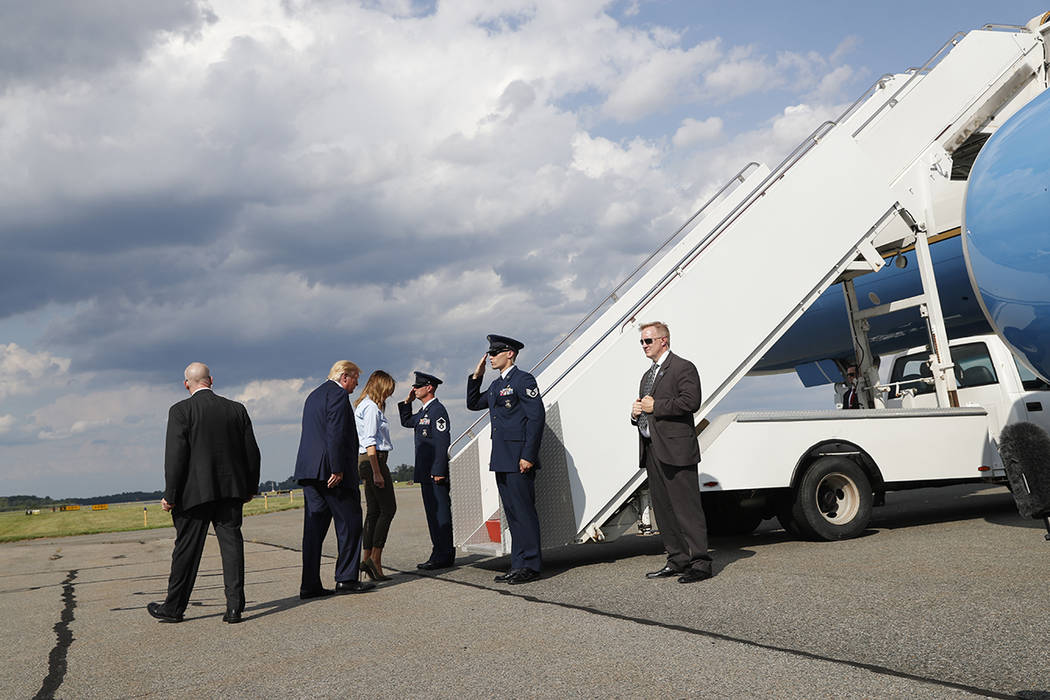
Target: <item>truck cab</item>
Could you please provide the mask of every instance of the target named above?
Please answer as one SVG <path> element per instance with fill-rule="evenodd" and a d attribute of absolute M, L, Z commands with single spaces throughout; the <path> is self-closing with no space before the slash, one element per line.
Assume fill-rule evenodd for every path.
<path fill-rule="evenodd" d="M 990 334 L 957 339 L 951 342 L 950 347 L 960 406 L 979 406 L 988 410 L 990 435 L 995 440 L 1004 426 L 1027 420 L 1050 432 L 1050 386 L 1017 359 L 998 336 Z M 889 388 L 887 407 L 909 408 L 933 408 L 937 405 L 928 361 L 930 352 L 924 347 L 911 349 L 893 359 L 887 383 Z"/>

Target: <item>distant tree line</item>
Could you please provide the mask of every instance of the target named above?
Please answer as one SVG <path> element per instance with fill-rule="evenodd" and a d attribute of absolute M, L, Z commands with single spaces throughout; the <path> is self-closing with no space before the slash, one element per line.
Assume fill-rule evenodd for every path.
<path fill-rule="evenodd" d="M 149 492 L 135 491 L 94 497 L 57 499 L 27 495 L 0 496 L 0 511 L 23 510 L 29 508 L 40 509 L 67 504 L 92 505 L 102 503 L 121 503 L 145 501 L 159 501 L 163 496 L 163 490 Z M 292 475 L 280 482 L 271 480 L 260 482 L 258 493 L 298 489 L 299 485 Z M 402 464 L 391 470 L 393 480 L 399 482 L 410 482 L 413 476 L 413 465 Z"/>
<path fill-rule="evenodd" d="M 30 495 L 0 496 L 0 511 L 21 510 L 28 508 L 48 508 L 54 506 L 69 504 L 90 505 L 102 503 L 118 503 L 159 500 L 163 497 L 163 491 L 151 492 L 134 491 L 95 497 L 55 499 Z"/>
<path fill-rule="evenodd" d="M 259 486 L 259 493 L 275 491 L 282 491 L 298 489 L 299 485 L 294 476 L 290 476 L 284 480 L 279 482 L 271 480 L 261 482 Z M 414 469 L 413 465 L 402 464 L 391 470 L 391 476 L 395 482 L 407 482 L 412 481 Z"/>

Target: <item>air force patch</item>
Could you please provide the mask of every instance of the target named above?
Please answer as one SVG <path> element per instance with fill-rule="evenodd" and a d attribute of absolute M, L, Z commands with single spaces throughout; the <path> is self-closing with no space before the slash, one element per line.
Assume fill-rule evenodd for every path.
<path fill-rule="evenodd" d="M 447 430 L 447 421 L 443 418 L 438 418 L 435 423 L 435 426 L 438 431 L 443 432 Z"/>
<path fill-rule="evenodd" d="M 539 396 L 539 392 L 538 387 L 533 387 L 529 388 L 526 388 L 526 393 L 530 398 L 535 398 Z"/>

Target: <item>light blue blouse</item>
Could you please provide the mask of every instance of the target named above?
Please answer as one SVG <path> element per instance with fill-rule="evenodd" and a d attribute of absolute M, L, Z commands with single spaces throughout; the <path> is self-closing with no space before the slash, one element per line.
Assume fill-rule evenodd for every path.
<path fill-rule="evenodd" d="M 368 446 L 374 446 L 377 451 L 388 452 L 392 450 L 392 446 L 388 420 L 373 400 L 366 396 L 358 405 L 355 410 L 355 419 L 359 440 L 359 454 L 366 454 Z"/>

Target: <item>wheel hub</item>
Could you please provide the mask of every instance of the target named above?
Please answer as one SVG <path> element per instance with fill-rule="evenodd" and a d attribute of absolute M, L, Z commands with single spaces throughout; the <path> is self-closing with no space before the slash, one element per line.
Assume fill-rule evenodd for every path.
<path fill-rule="evenodd" d="M 860 493 L 855 483 L 846 475 L 839 473 L 831 473 L 822 478 L 817 487 L 816 499 L 818 510 L 829 523 L 840 525 L 852 521 L 857 515 L 860 504 Z"/>

